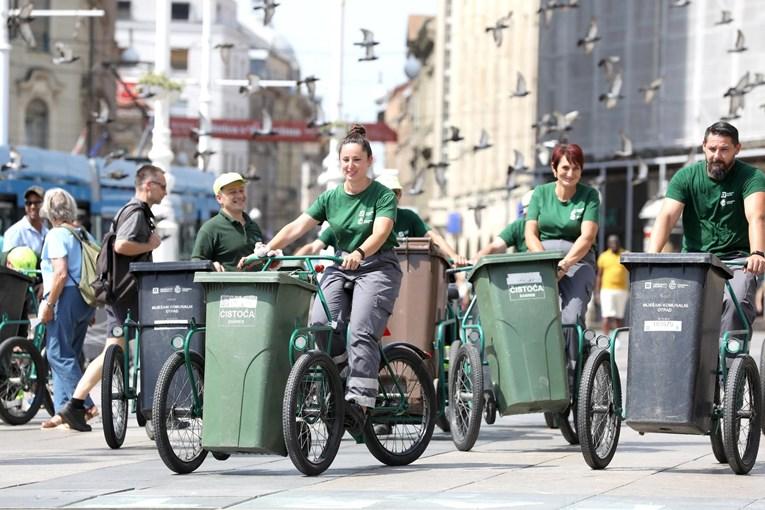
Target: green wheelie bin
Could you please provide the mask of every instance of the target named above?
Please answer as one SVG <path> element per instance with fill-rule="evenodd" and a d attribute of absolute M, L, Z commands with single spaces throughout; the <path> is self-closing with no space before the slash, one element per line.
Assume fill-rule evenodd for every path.
<path fill-rule="evenodd" d="M 271 453 L 286 456 L 287 452 L 282 433 L 282 403 L 286 382 L 290 371 L 289 342 L 293 329 L 307 325 L 309 306 L 316 286 L 282 272 L 271 271 L 250 273 L 232 272 L 195 273 L 194 281 L 204 285 L 207 302 L 203 415 L 204 423 L 202 438 L 202 448 L 215 452 Z"/>
<path fill-rule="evenodd" d="M 560 316 L 557 276 L 557 264 L 563 257 L 562 252 L 551 252 L 491 255 L 482 257 L 468 276 L 475 289 L 480 310 L 480 321 L 485 337 L 485 359 L 489 365 L 492 387 L 485 382 L 484 387 L 493 391 L 499 413 L 505 415 L 539 412 L 564 412 L 570 404 L 566 365 L 566 356 Z"/>

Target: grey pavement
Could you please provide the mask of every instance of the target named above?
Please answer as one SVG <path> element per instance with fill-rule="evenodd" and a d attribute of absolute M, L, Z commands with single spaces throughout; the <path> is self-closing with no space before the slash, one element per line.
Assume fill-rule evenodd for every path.
<path fill-rule="evenodd" d="M 578 446 L 569 446 L 556 430 L 546 429 L 541 414 L 501 417 L 493 426 L 483 424 L 479 440 L 471 452 L 457 452 L 448 435 L 437 430 L 425 454 L 411 466 L 391 468 L 378 463 L 364 447 L 345 438 L 334 464 L 322 476 L 311 478 L 300 475 L 287 458 L 273 456 L 235 455 L 226 461 L 217 461 L 210 455 L 195 473 L 176 476 L 165 467 L 150 441 L 132 417 L 125 444 L 120 450 L 110 450 L 105 443 L 99 422 L 91 433 L 39 429 L 43 412 L 27 425 L 18 427 L 0 426 L 0 508 L 295 508 L 334 509 L 357 508 L 573 508 L 582 509 L 741 508 L 765 510 L 765 452 L 760 448 L 760 460 L 748 476 L 735 476 L 727 465 L 716 464 L 707 436 L 652 434 L 641 436 L 623 424 L 619 447 L 609 468 L 595 472 L 585 464 Z M 764 333 L 757 332 L 751 353 L 758 359 Z M 618 362 L 626 374 L 626 341 L 618 352 Z"/>

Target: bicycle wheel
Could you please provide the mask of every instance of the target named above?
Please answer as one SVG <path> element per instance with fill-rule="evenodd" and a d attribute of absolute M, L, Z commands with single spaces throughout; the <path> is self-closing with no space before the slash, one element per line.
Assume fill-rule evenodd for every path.
<path fill-rule="evenodd" d="M 760 375 L 765 373 L 765 346 L 761 348 L 760 357 L 760 362 L 759 369 Z M 761 397 L 765 398 L 765 378 L 761 375 L 760 380 L 761 385 L 760 388 Z M 761 429 L 763 434 L 765 434 L 765 418 L 761 422 Z"/>
<path fill-rule="evenodd" d="M 195 410 L 192 383 L 189 377 L 183 353 L 176 352 L 168 358 L 159 372 L 152 404 L 152 421 L 157 449 L 162 460 L 169 469 L 180 474 L 190 473 L 197 469 L 205 459 L 208 452 L 202 448 L 202 409 Z M 192 351 L 190 355 L 191 366 L 195 387 L 201 403 L 203 399 L 204 381 L 204 361 L 201 355 Z"/>
<path fill-rule="evenodd" d="M 113 449 L 119 449 L 124 442 L 127 428 L 128 401 L 125 384 L 124 363 L 124 352 L 119 345 L 113 344 L 108 347 L 105 353 L 102 377 L 102 417 L 104 437 L 109 447 Z"/>
<path fill-rule="evenodd" d="M 723 422 L 722 413 L 718 416 L 713 414 L 710 430 L 710 440 L 714 456 L 719 463 L 728 463 L 723 440 Z M 720 405 L 724 400 L 720 383 L 718 376 L 717 379 L 714 400 L 714 405 L 716 409 L 720 409 Z"/>
<path fill-rule="evenodd" d="M 422 359 L 410 349 L 402 346 L 392 346 L 385 348 L 378 375 L 379 385 L 375 407 L 366 421 L 364 433 L 365 442 L 370 453 L 382 463 L 392 466 L 407 465 L 419 458 L 429 443 L 434 429 L 436 405 L 435 394 L 431 378 Z M 388 427 L 374 427 L 379 424 Z"/>
<path fill-rule="evenodd" d="M 22 337 L 12 337 L 3 341 L 0 345 L 0 419 L 10 425 L 21 425 L 30 421 L 37 413 L 47 394 L 45 365 L 39 353 L 32 342 Z"/>
<path fill-rule="evenodd" d="M 581 441 L 581 447 L 584 458 L 588 465 L 594 469 L 603 469 L 611 462 L 619 441 L 621 417 L 615 408 L 618 386 L 614 384 L 611 372 L 610 353 L 606 350 L 596 350 L 586 360 L 580 385 L 579 395 L 577 400 L 578 408 L 576 415 L 578 421 L 577 425 L 578 437 Z M 615 376 L 618 377 L 618 369 Z"/>
<path fill-rule="evenodd" d="M 329 355 L 321 351 L 311 351 L 299 357 L 290 372 L 285 388 L 282 412 L 283 435 L 289 456 L 294 466 L 305 475 L 316 476 L 327 470 L 334 460 L 344 433 L 343 423 L 344 405 L 342 382 L 337 368 Z"/>
<path fill-rule="evenodd" d="M 755 464 L 759 446 L 761 427 L 761 412 L 762 404 L 760 390 L 760 382 L 756 364 L 749 355 L 740 355 L 734 359 L 726 381 L 726 386 L 724 408 L 724 427 L 723 442 L 729 465 L 736 474 L 747 474 Z"/>
<path fill-rule="evenodd" d="M 451 416 L 451 431 L 453 442 L 459 451 L 469 451 L 474 445 L 480 431 L 483 402 L 483 376 L 480 355 L 476 347 L 469 342 L 461 346 L 453 362 L 450 366 L 449 383 L 449 404 L 452 409 Z"/>

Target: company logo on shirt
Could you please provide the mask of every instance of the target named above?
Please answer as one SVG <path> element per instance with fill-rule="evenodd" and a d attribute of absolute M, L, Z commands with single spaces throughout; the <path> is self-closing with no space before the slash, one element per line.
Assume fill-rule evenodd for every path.
<path fill-rule="evenodd" d="M 367 209 L 365 210 L 363 209 L 359 211 L 357 224 L 361 225 L 371 223 L 373 219 L 374 213 L 374 209 Z"/>
<path fill-rule="evenodd" d="M 398 239 L 399 238 L 404 238 L 409 237 L 409 231 L 407 230 L 402 230 L 404 231 L 398 231 L 396 234 Z"/>
<path fill-rule="evenodd" d="M 725 207 L 726 205 L 730 205 L 734 203 L 736 199 L 730 198 L 736 193 L 734 192 L 721 192 L 721 198 L 720 203 L 721 207 Z"/>
<path fill-rule="evenodd" d="M 570 221 L 577 221 L 581 219 L 583 215 L 584 210 L 584 206 L 579 208 L 575 208 L 571 211 L 570 216 Z"/>

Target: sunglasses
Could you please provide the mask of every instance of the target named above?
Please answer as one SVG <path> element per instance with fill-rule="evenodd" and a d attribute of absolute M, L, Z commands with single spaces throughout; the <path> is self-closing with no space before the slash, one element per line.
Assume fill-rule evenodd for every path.
<path fill-rule="evenodd" d="M 25 201 L 25 203 L 26 206 L 40 206 L 42 203 L 42 201 L 30 201 L 29 200 Z"/>

